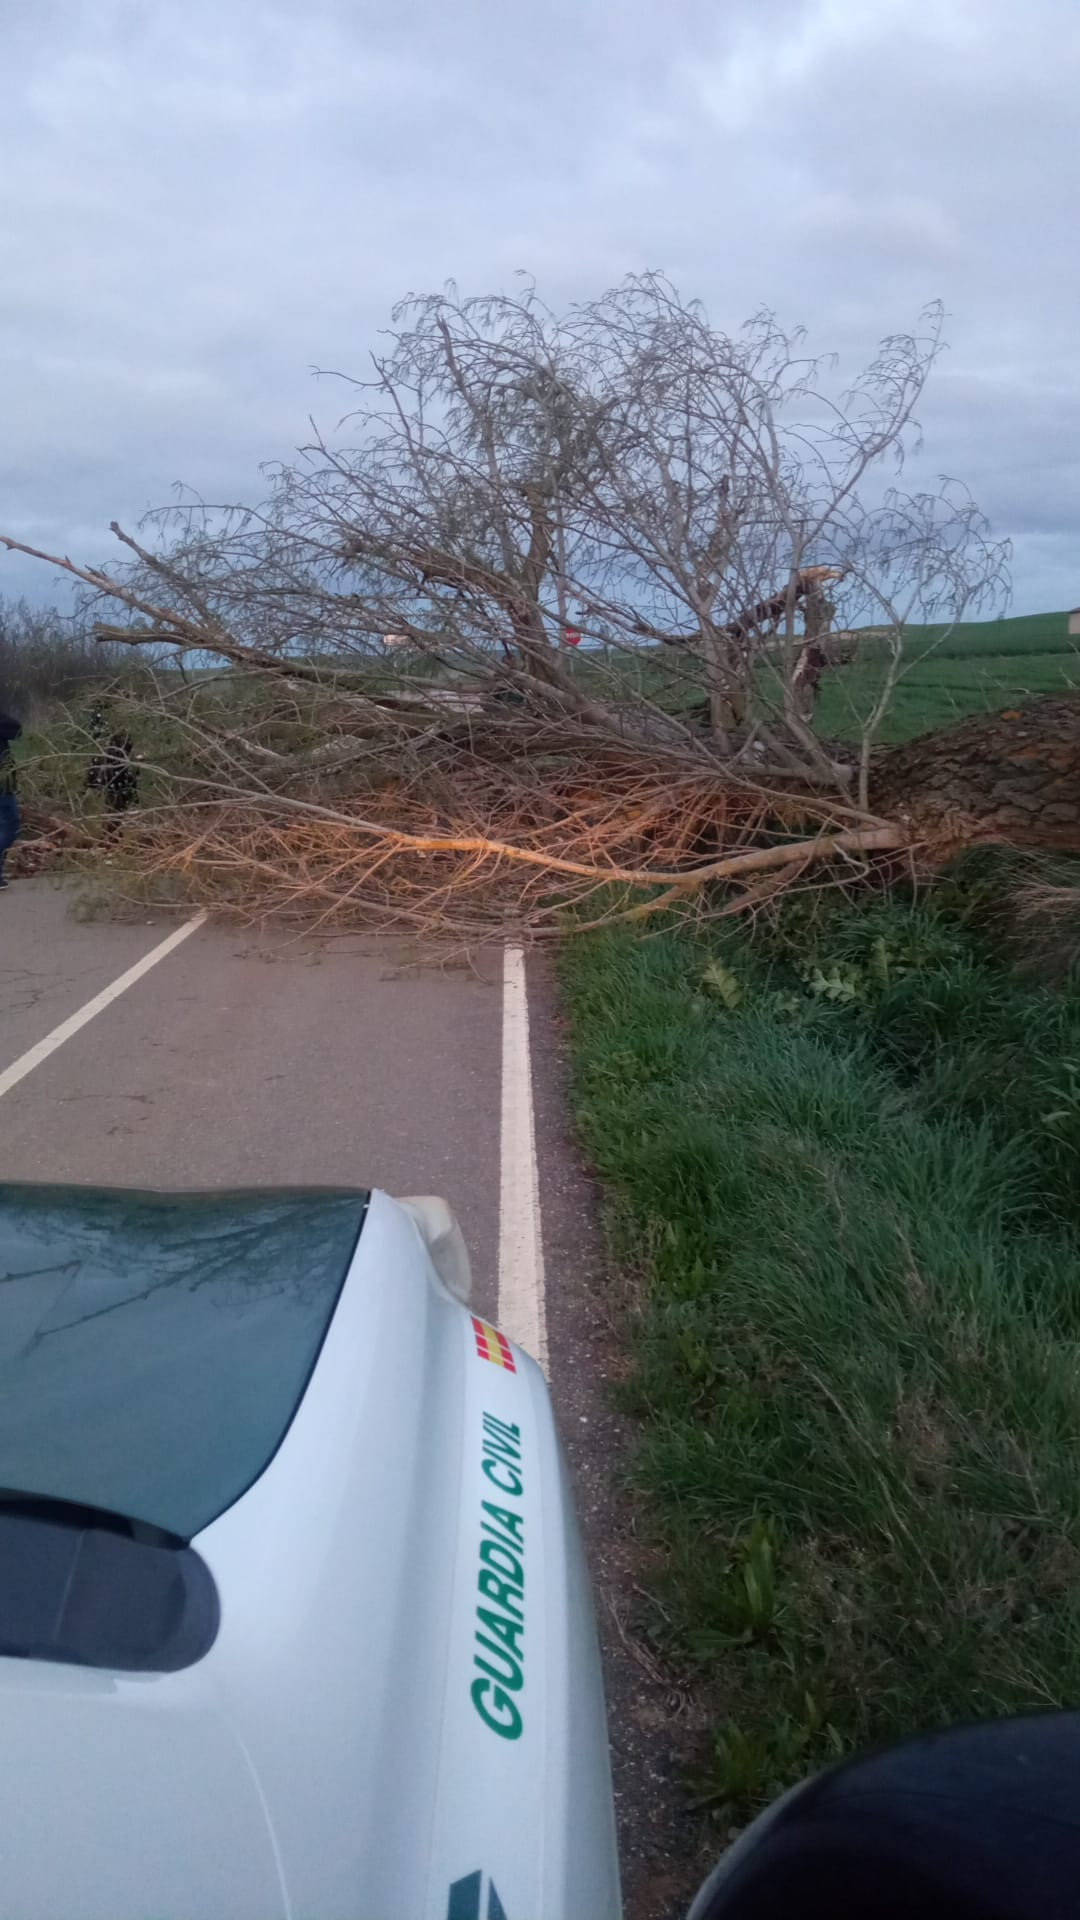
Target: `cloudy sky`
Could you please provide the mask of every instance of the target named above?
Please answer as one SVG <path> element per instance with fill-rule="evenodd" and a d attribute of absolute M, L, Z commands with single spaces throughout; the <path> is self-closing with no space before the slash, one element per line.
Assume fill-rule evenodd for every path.
<path fill-rule="evenodd" d="M 631 269 L 662 267 L 726 329 L 763 304 L 810 329 L 812 345 L 864 359 L 882 333 L 909 325 L 929 298 L 945 300 L 951 350 L 922 409 L 928 470 L 963 477 L 1014 547 L 1015 610 L 1080 604 L 1080 3 L 1072 0 L 690 0 L 552 0 L 526 7 L 496 0 L 100 0 L 1 0 L 0 172 L 0 530 L 98 562 L 110 554 L 109 519 L 132 523 L 181 479 L 212 499 L 257 494 L 259 461 L 285 455 L 305 436 L 308 413 L 331 424 L 340 410 L 313 365 L 359 370 L 396 297 L 455 278 L 464 292 L 507 286 L 526 267 L 551 303 L 596 293 Z M 24 563 L 0 556 L 0 592 L 52 592 Z"/>

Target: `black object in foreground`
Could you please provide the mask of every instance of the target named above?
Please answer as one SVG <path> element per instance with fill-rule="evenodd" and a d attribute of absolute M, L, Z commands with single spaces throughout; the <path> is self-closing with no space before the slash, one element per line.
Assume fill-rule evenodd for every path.
<path fill-rule="evenodd" d="M 725 1856 L 693 1903 L 688 1920 L 836 1920 L 847 1915 L 873 1920 L 1064 1920 L 1080 1912 L 1080 1712 L 1061 1712 L 969 1726 L 930 1735 L 845 1764 L 795 1789 L 759 1818 Z"/>

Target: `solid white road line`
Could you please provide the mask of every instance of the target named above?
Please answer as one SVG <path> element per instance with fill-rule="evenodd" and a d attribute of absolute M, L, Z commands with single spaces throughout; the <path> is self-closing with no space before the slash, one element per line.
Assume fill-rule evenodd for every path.
<path fill-rule="evenodd" d="M 168 936 L 101 992 L 22 1055 L 8 1068 L 0 1072 L 0 1097 L 11 1091 L 16 1085 L 174 950 L 203 924 L 207 916 L 200 911 Z"/>
<path fill-rule="evenodd" d="M 534 1117 L 525 957 L 522 948 L 508 945 L 504 952 L 500 1160 L 500 1196 L 497 1322 L 504 1332 L 538 1361 L 546 1374 L 548 1367 L 544 1269 Z"/>

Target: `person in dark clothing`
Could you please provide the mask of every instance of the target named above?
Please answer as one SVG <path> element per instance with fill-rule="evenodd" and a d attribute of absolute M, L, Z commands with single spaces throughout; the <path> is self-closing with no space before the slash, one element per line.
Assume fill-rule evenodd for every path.
<path fill-rule="evenodd" d="M 16 787 L 16 774 L 11 744 L 21 735 L 21 725 L 14 717 L 0 709 L 0 888 L 6 888 L 8 883 L 4 875 L 5 855 L 19 833 L 20 817 Z"/>
<path fill-rule="evenodd" d="M 105 749 L 107 734 L 105 714 L 100 702 L 95 702 L 87 717 L 87 730 L 94 744 L 94 752 L 88 766 L 85 785 L 88 792 L 102 791 L 106 767 Z"/>
<path fill-rule="evenodd" d="M 134 761 L 133 744 L 130 733 L 114 731 L 104 742 L 90 764 L 87 777 L 87 789 L 101 791 L 108 816 L 108 831 L 114 834 L 119 832 L 124 814 L 138 802 L 139 771 Z M 102 735 L 95 728 L 99 741 Z"/>

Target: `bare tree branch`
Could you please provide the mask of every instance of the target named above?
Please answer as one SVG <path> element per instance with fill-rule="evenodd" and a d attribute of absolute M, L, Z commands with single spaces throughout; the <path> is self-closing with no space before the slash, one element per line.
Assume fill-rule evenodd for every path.
<path fill-rule="evenodd" d="M 52 564 L 81 586 L 103 643 L 144 652 L 156 671 L 154 779 L 163 798 L 143 824 L 148 859 L 179 859 L 215 887 L 267 886 L 275 856 L 293 877 L 281 900 L 376 904 L 384 922 L 550 925 L 555 899 L 586 899 L 601 884 L 646 891 L 645 909 L 780 874 L 785 882 L 911 847 L 913 829 L 873 811 L 876 742 L 903 667 L 907 623 L 947 621 L 1003 600 L 1007 551 L 958 489 L 906 493 L 876 477 L 917 445 L 916 409 L 942 344 L 939 308 L 888 341 L 847 388 L 766 312 L 729 337 L 658 274 L 640 274 L 594 300 L 555 314 L 528 284 L 520 295 L 462 299 L 453 291 L 404 302 L 368 378 L 343 379 L 351 411 L 270 475 L 268 497 L 257 506 L 211 505 L 185 494 L 137 536 L 112 523 L 125 560 L 109 573 L 0 535 L 3 546 Z M 848 751 L 822 732 L 816 695 L 847 633 L 874 626 L 884 672 Z M 217 801 L 231 833 L 184 824 Z"/>

